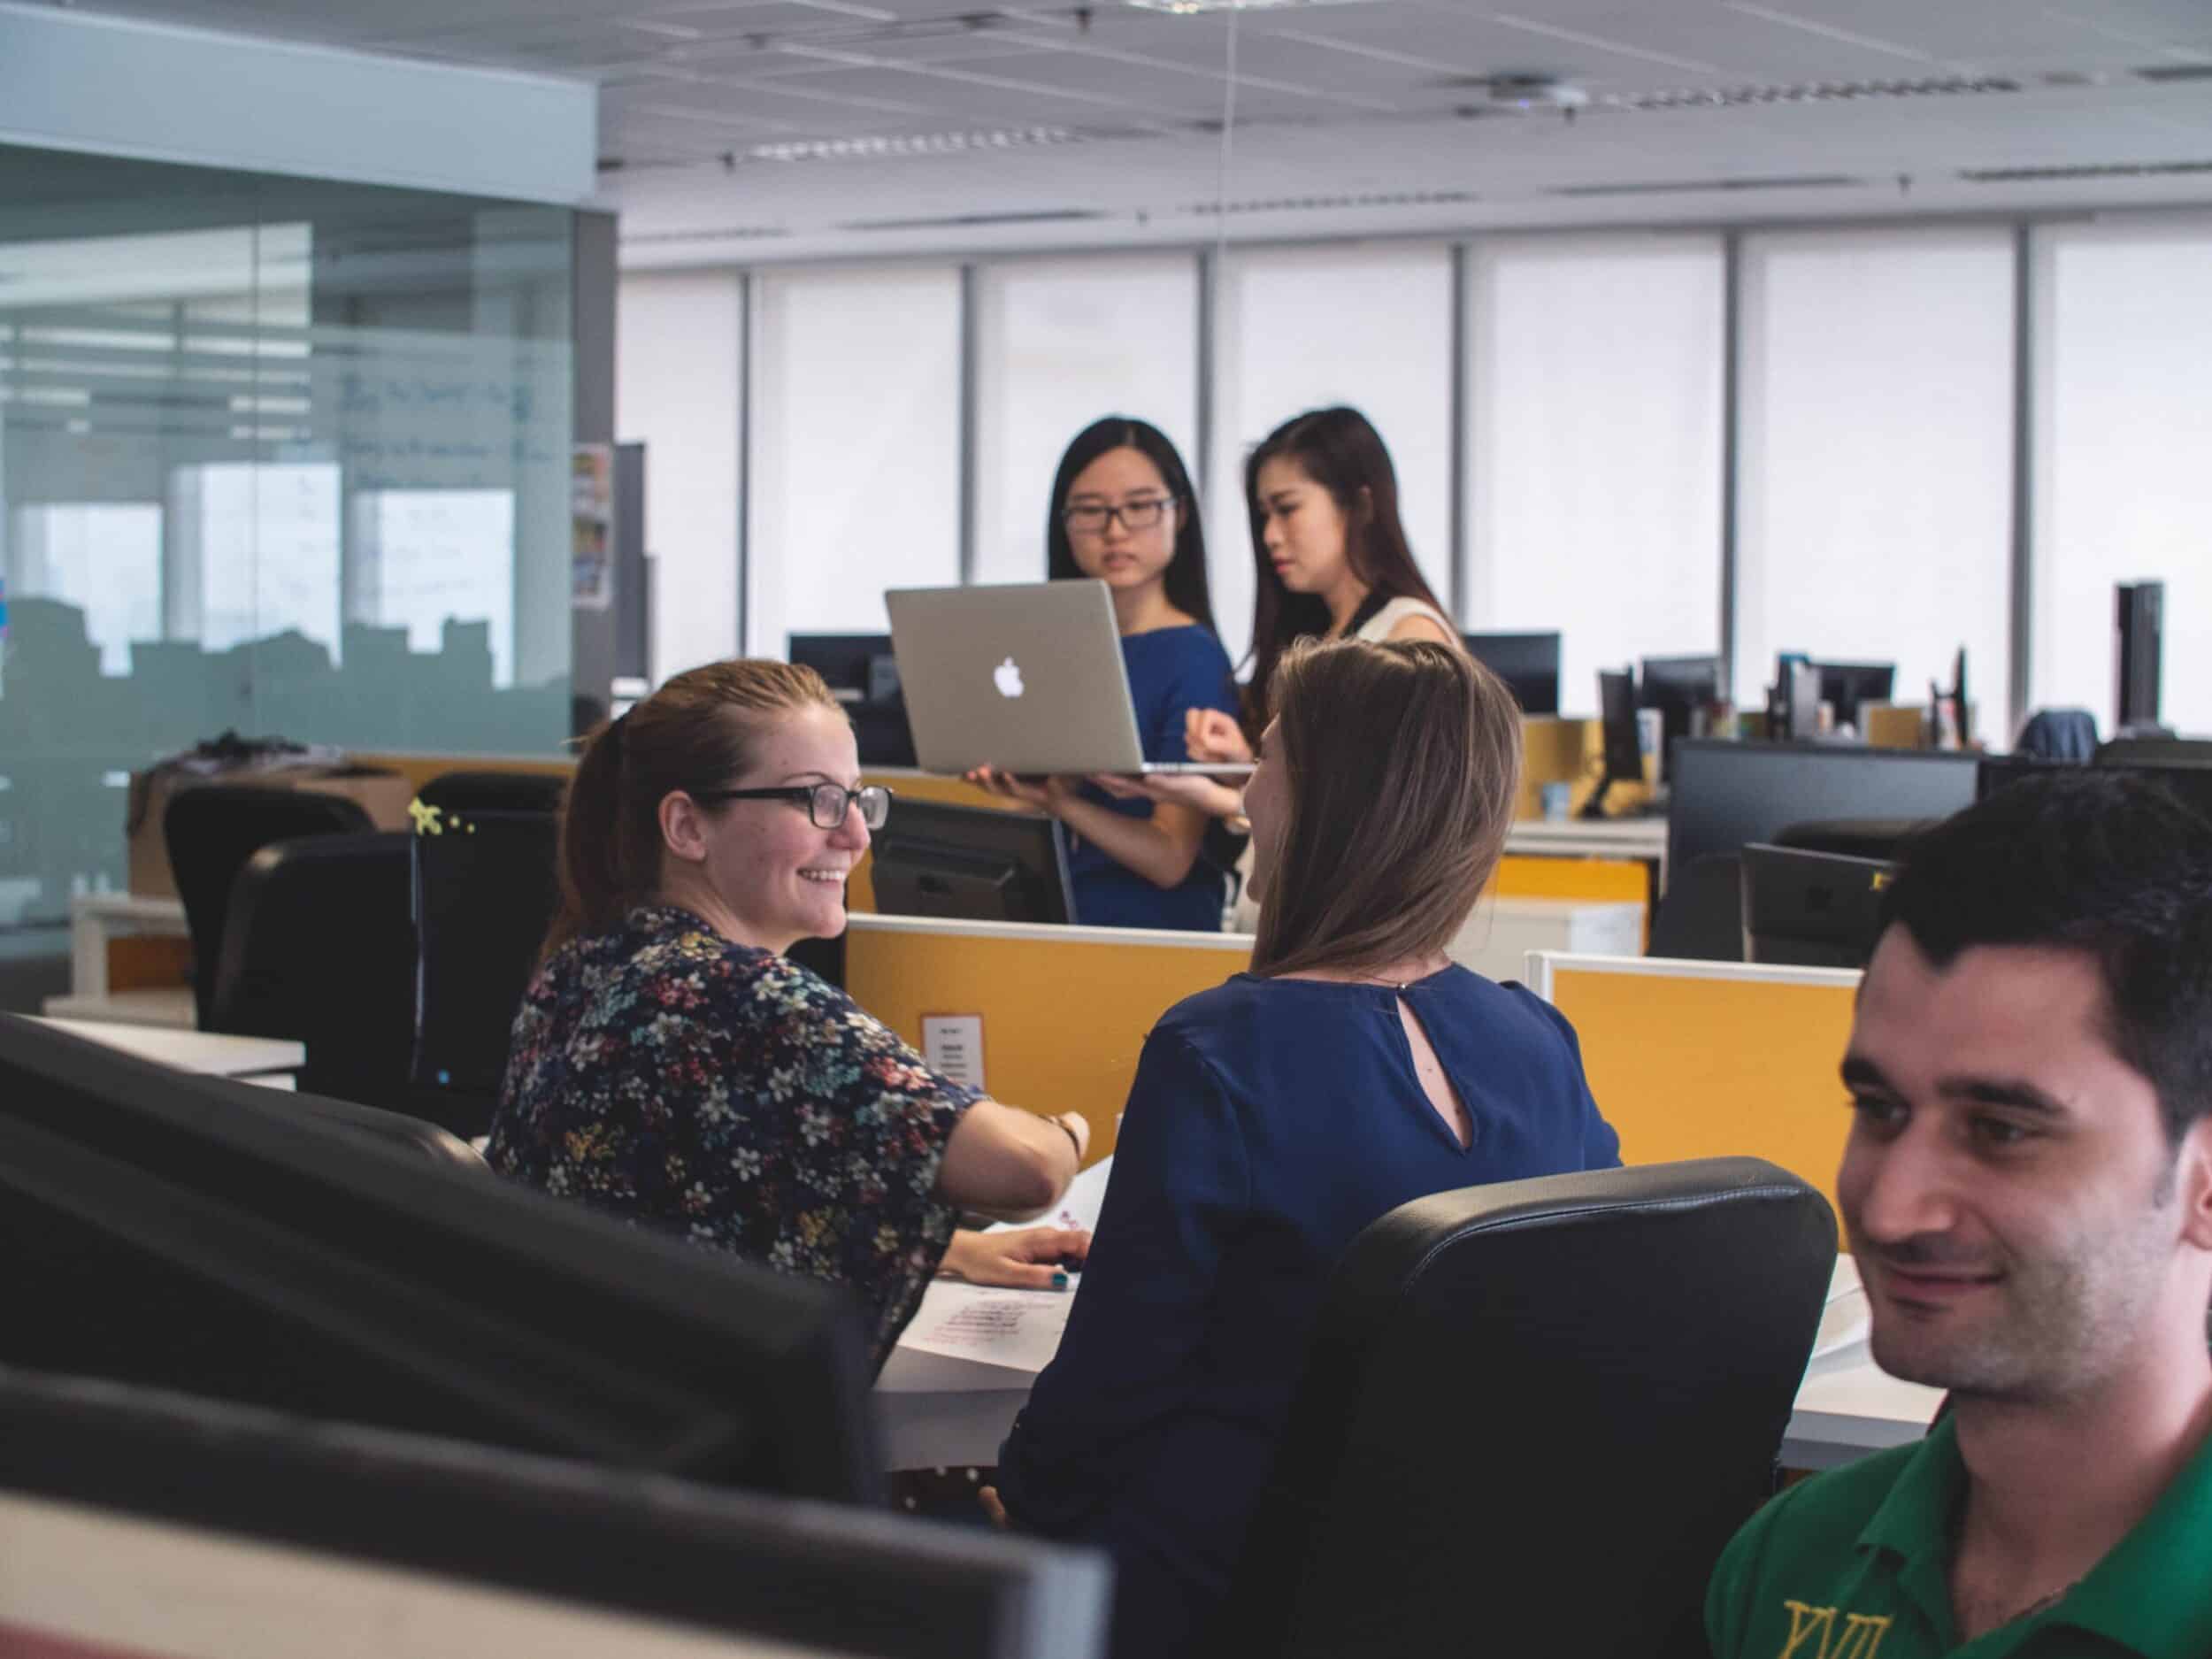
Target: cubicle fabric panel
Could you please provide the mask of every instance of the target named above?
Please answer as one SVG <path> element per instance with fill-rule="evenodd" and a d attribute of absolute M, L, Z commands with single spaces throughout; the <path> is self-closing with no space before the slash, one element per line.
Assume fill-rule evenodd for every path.
<path fill-rule="evenodd" d="M 1686 963 L 1681 974 L 1559 969 L 1553 976 L 1551 999 L 1578 1031 L 1589 1084 L 1601 1110 L 1620 1133 L 1623 1161 L 1637 1164 L 1716 1156 L 1760 1156 L 1787 1170 L 1835 1202 L 1835 1179 L 1851 1120 L 1838 1070 L 1850 1033 L 1857 976 L 1828 972 L 1823 983 L 1751 976 L 1706 977 Z"/>
<path fill-rule="evenodd" d="M 1218 985 L 1248 965 L 1248 937 L 1189 935 L 1190 943 L 1142 931 L 971 924 L 891 926 L 905 918 L 859 919 L 846 936 L 846 986 L 855 1002 L 923 1049 L 925 1016 L 979 1015 L 982 1020 L 983 1085 L 994 1098 L 1042 1112 L 1078 1110 L 1090 1122 L 1092 1161 L 1110 1154 L 1144 1039 L 1164 1012 L 1185 997 Z"/>

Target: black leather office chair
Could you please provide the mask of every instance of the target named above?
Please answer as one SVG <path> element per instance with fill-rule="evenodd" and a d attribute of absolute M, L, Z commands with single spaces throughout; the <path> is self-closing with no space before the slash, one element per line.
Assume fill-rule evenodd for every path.
<path fill-rule="evenodd" d="M 437 833 L 419 831 L 412 839 L 412 899 L 418 948 L 414 968 L 416 1014 L 411 1072 L 416 1087 L 446 1102 L 433 1115 L 472 1134 L 488 1127 L 505 1068 L 510 1032 L 557 905 L 556 863 L 559 820 L 549 812 L 468 809 L 442 823 Z"/>
<path fill-rule="evenodd" d="M 338 796 L 263 785 L 211 783 L 180 791 L 168 803 L 161 826 L 173 879 L 185 911 L 194 960 L 194 987 L 197 1024 L 211 1030 L 211 1011 L 232 887 L 242 868 L 257 850 L 273 842 L 318 835 L 358 833 L 373 828 L 366 811 L 353 801 Z"/>
<path fill-rule="evenodd" d="M 298 1075 L 302 1089 L 357 1102 L 390 1105 L 404 1096 L 413 1026 L 413 941 L 409 912 L 409 836 L 403 832 L 367 832 L 276 841 L 252 853 L 234 881 L 206 1026 L 211 1030 L 295 1039 L 307 1045 L 306 1064 Z"/>
<path fill-rule="evenodd" d="M 1786 1171 L 1757 1159 L 1731 1157 L 1547 1178 L 1443 1194 L 1402 1206 L 1362 1232 L 1333 1273 L 1276 1468 L 1248 1539 L 1223 1624 L 1208 1650 L 1266 1659 L 1367 1659 L 1371 1655 L 1572 1654 L 1578 1659 L 1663 1659 L 1704 1653 L 1700 1612 L 1709 1571 L 1727 1540 L 1763 1496 L 1823 1311 L 1837 1245 L 1835 1217 L 1822 1196 Z"/>
<path fill-rule="evenodd" d="M 340 1134 L 415 1154 L 444 1166 L 488 1175 L 488 1166 L 472 1147 L 434 1123 L 411 1115 L 323 1095 L 298 1092 L 287 1097 L 286 1103 Z"/>
<path fill-rule="evenodd" d="M 1694 960 L 1742 961 L 1744 955 L 1741 903 L 1741 857 L 1735 852 L 1703 854 L 1670 873 L 1668 886 L 1653 921 L 1647 954 L 1652 956 Z"/>
<path fill-rule="evenodd" d="M 562 807 L 569 779 L 557 775 L 479 771 L 445 772 L 424 784 L 417 797 L 425 805 L 437 808 L 445 818 L 475 812 L 534 812 L 557 815 Z"/>

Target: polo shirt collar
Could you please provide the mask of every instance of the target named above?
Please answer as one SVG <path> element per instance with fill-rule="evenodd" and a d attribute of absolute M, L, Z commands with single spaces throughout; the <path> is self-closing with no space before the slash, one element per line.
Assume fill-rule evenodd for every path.
<path fill-rule="evenodd" d="M 2212 1593 L 2207 1593 L 2205 1561 L 2212 1540 L 2212 1437 L 2208 1437 L 2147 1514 L 2041 1622 L 2089 1631 L 2149 1659 L 2200 1659 L 2212 1649 Z M 1863 1528 L 1857 1541 L 1861 1549 L 1878 1549 L 1899 1558 L 1898 1583 L 1947 1643 L 1955 1640 L 1948 1583 L 1952 1516 L 1963 1495 L 1965 1473 L 1951 1418 L 1936 1426 L 1901 1471 L 1884 1502 Z"/>

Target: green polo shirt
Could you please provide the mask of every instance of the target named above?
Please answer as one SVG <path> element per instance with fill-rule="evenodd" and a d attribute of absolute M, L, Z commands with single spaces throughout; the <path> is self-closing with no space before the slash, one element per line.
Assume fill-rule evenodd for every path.
<path fill-rule="evenodd" d="M 1714 1659 L 2204 1659 L 2212 1653 L 2212 1440 L 2197 1453 L 2146 1517 L 2055 1606 L 1961 1645 L 1954 1624 L 1947 1579 L 1950 1517 L 1963 1495 L 1965 1475 L 1952 1423 L 1946 1419 L 1924 1440 L 1817 1476 L 1783 1493 L 1745 1525 L 1724 1551 L 1707 1594 L 1707 1626 Z"/>

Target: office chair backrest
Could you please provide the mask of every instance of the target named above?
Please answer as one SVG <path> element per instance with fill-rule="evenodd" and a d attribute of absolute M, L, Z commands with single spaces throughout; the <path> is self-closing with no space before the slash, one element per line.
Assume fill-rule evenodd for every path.
<path fill-rule="evenodd" d="M 2014 746 L 2014 754 L 2024 759 L 2055 764 L 2085 764 L 2094 757 L 2099 741 L 2093 715 L 2085 710 L 2065 708 L 2036 710 L 2024 724 Z"/>
<path fill-rule="evenodd" d="M 505 1069 L 510 1031 L 557 904 L 556 863 L 559 820 L 549 813 L 467 810 L 412 836 L 413 900 L 418 946 L 414 972 L 416 1013 L 411 1074 L 417 1087 L 475 1102 L 472 1110 L 487 1123 Z"/>
<path fill-rule="evenodd" d="M 1895 861 L 1913 838 L 1942 820 L 1922 818 L 1850 818 L 1821 819 L 1787 824 L 1773 836 L 1771 844 L 1781 848 L 1869 860 Z"/>
<path fill-rule="evenodd" d="M 447 817 L 477 811 L 536 812 L 558 815 L 570 779 L 565 775 L 485 771 L 465 771 L 443 773 L 424 784 L 417 796 L 425 806 L 436 807 Z"/>
<path fill-rule="evenodd" d="M 372 1104 L 391 1102 L 404 1091 L 412 1030 L 412 932 L 409 916 L 408 837 L 403 832 L 372 832 L 279 841 L 251 854 L 233 886 L 207 1025 L 211 1030 L 296 1039 L 308 1048 L 299 1085 L 309 1092 Z"/>
<path fill-rule="evenodd" d="M 1836 1250 L 1836 1221 L 1824 1199 L 1794 1177 L 1761 1160 L 1732 1157 L 1544 1178 L 1435 1195 L 1400 1207 L 1361 1233 L 1333 1274 L 1284 1442 L 1238 1567 L 1217 1648 L 1257 1656 L 1447 1654 L 1572 1654 L 1578 1659 L 1661 1659 L 1704 1652 L 1700 1615 L 1707 1579 L 1723 1546 L 1763 1496 L 1823 1311 Z"/>
<path fill-rule="evenodd" d="M 382 1144 L 457 1169 L 489 1174 L 488 1166 L 472 1147 L 437 1125 L 408 1114 L 315 1094 L 296 1093 L 284 1103 L 343 1136 Z"/>
<path fill-rule="evenodd" d="M 211 1027 L 211 999 L 224 946 L 224 932 L 232 885 L 251 855 L 272 842 L 310 836 L 367 832 L 373 826 L 366 811 L 352 800 L 326 794 L 262 785 L 210 783 L 179 791 L 169 802 L 161 826 L 173 877 L 185 912 L 193 952 L 196 1010 L 199 1025 Z"/>

